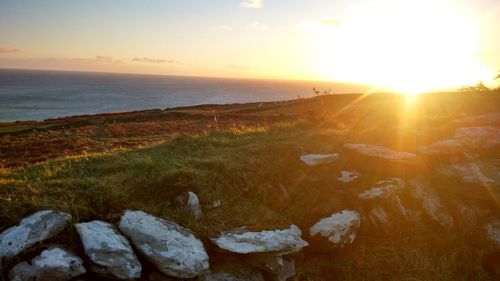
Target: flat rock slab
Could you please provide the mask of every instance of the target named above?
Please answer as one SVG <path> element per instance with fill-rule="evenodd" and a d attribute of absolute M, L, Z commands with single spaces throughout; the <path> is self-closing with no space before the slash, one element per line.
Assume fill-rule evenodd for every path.
<path fill-rule="evenodd" d="M 209 267 L 209 258 L 201 241 L 189 230 L 180 226 L 173 222 L 153 216 L 141 211 L 133 211 L 127 210 L 122 216 L 119 224 L 119 228 L 132 242 L 139 251 L 162 272 L 167 275 L 179 278 L 192 278 L 207 272 Z"/>
<path fill-rule="evenodd" d="M 43 251 L 41 254 L 33 259 L 31 264 L 24 262 L 18 264 L 12 268 L 9 274 L 10 281 L 26 281 L 30 280 L 43 281 L 63 281 L 70 280 L 87 272 L 83 265 L 83 261 L 77 256 L 64 249 L 58 247 L 54 247 Z"/>
<path fill-rule="evenodd" d="M 79 234 L 86 254 L 94 264 L 106 273 L 108 273 L 119 279 L 132 279 L 141 277 L 142 267 L 137 257 L 134 253 L 128 240 L 118 232 L 112 224 L 105 222 L 96 220 L 89 222 L 76 224 L 75 226 Z"/>
<path fill-rule="evenodd" d="M 337 247 L 343 247 L 350 244 L 355 240 L 357 233 L 358 228 L 360 227 L 361 219 L 360 215 L 354 211 L 345 210 L 333 214 L 329 217 L 322 219 L 310 228 L 309 232 L 312 237 L 319 236 L 327 239 L 327 241 Z"/>
<path fill-rule="evenodd" d="M 459 163 L 447 165 L 439 168 L 438 172 L 441 176 L 459 179 L 461 181 L 466 184 L 471 184 L 480 186 L 491 187 L 500 187 L 500 168 L 491 163 L 487 162 L 475 161 L 476 162 L 463 163 Z"/>
<path fill-rule="evenodd" d="M 338 153 L 334 153 L 332 154 L 310 154 L 302 155 L 300 156 L 300 160 L 304 162 L 305 164 L 309 166 L 313 166 L 331 163 L 336 161 L 340 158 Z"/>
<path fill-rule="evenodd" d="M 349 183 L 354 181 L 358 179 L 361 175 L 359 172 L 355 171 L 348 171 L 344 170 L 340 172 L 340 176 L 338 179 L 338 181 L 345 183 Z"/>
<path fill-rule="evenodd" d="M 423 209 L 428 216 L 442 226 L 447 228 L 451 228 L 454 223 L 454 219 L 449 213 L 443 205 L 439 196 L 431 187 L 428 181 L 424 180 L 420 178 L 415 178 L 409 181 L 411 188 L 412 188 L 411 193 L 413 197 L 421 202 Z"/>
<path fill-rule="evenodd" d="M 28 248 L 36 244 L 52 237 L 60 233 L 67 227 L 71 220 L 71 215 L 66 213 L 50 210 L 44 210 L 35 213 L 25 218 L 17 225 L 7 229 L 0 234 L 0 258 L 10 258 L 15 256 L 24 251 Z"/>
<path fill-rule="evenodd" d="M 471 148 L 478 150 L 489 150 L 494 149 L 500 147 L 500 127 L 486 126 L 488 127 L 466 127 L 457 129 L 454 134 L 453 139 L 460 141 L 464 145 Z"/>
<path fill-rule="evenodd" d="M 257 253 L 274 252 L 284 254 L 298 252 L 309 244 L 301 238 L 302 232 L 296 225 L 291 225 L 290 228 L 282 230 L 267 230 L 258 232 L 254 232 L 243 230 L 230 231 L 221 233 L 218 237 L 211 239 L 214 244 L 220 248 L 230 252 L 242 254 Z"/>
<path fill-rule="evenodd" d="M 385 172 L 395 174 L 420 171 L 426 166 L 420 157 L 413 153 L 397 151 L 390 149 L 384 147 L 366 144 L 344 144 L 344 151 L 348 157 L 346 158 L 353 160 L 355 164 L 358 164 L 359 168 L 366 169 L 379 169 Z"/>

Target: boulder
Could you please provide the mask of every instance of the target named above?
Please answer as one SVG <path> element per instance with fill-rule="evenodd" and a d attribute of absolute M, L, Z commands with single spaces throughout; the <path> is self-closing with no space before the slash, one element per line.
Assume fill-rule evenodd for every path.
<path fill-rule="evenodd" d="M 500 127 L 495 127 L 490 126 L 486 127 L 466 127 L 457 129 L 454 134 L 453 139 L 460 141 L 464 145 L 473 149 L 478 150 L 489 150 L 496 149 L 500 147 Z"/>
<path fill-rule="evenodd" d="M 466 154 L 464 145 L 463 145 L 462 141 L 455 139 L 447 139 L 445 140 L 438 141 L 431 144 L 419 147 L 418 151 L 423 157 L 428 158 L 440 160 L 451 160 L 456 161 L 463 158 L 464 154 Z"/>
<path fill-rule="evenodd" d="M 463 126 L 495 126 L 500 126 L 500 113 L 490 113 L 486 114 L 477 116 L 463 118 L 456 120 L 455 119 L 455 123 Z"/>
<path fill-rule="evenodd" d="M 299 251 L 309 244 L 301 238 L 302 232 L 296 225 L 291 225 L 290 228 L 281 230 L 266 230 L 258 232 L 253 232 L 241 229 L 232 231 L 223 232 L 218 236 L 211 239 L 213 243 L 222 249 L 230 252 L 242 254 L 274 252 L 283 254 L 294 253 Z"/>
<path fill-rule="evenodd" d="M 387 180 L 383 180 L 376 183 L 374 187 L 359 194 L 358 197 L 362 199 L 372 199 L 387 198 L 393 195 L 398 193 L 404 189 L 405 185 L 404 179 L 396 178 L 392 178 Z"/>
<path fill-rule="evenodd" d="M 417 172 L 425 168 L 425 164 L 421 158 L 415 154 L 407 152 L 396 151 L 383 147 L 365 144 L 344 144 L 344 150 L 345 154 L 358 165 L 360 169 L 379 169 L 384 172 L 392 174 L 411 173 Z M 368 162 L 371 165 L 367 165 Z"/>
<path fill-rule="evenodd" d="M 71 215 L 66 213 L 50 210 L 44 210 L 35 213 L 23 219 L 18 225 L 8 228 L 0 234 L 0 258 L 12 258 L 35 244 L 50 238 L 60 233 L 67 227 L 71 220 Z"/>
<path fill-rule="evenodd" d="M 183 194 L 176 197 L 177 202 L 179 205 L 182 212 L 183 212 L 195 220 L 197 220 L 201 219 L 202 215 L 203 215 L 201 207 L 198 196 L 194 193 L 190 191 L 188 192 Z"/>
<path fill-rule="evenodd" d="M 43 251 L 41 254 L 33 259 L 31 265 L 25 262 L 18 264 L 12 268 L 9 274 L 10 281 L 26 281 L 30 280 L 37 281 L 63 281 L 70 280 L 85 273 L 86 271 L 83 265 L 83 261 L 78 257 L 64 249 L 58 247 L 54 247 Z"/>
<path fill-rule="evenodd" d="M 409 181 L 411 188 L 411 193 L 413 197 L 421 202 L 422 207 L 425 212 L 430 218 L 438 223 L 443 227 L 452 228 L 454 221 L 446 209 L 443 205 L 439 196 L 431 187 L 429 183 L 425 180 L 421 178 L 415 178 Z"/>
<path fill-rule="evenodd" d="M 486 235 L 490 241 L 491 241 L 496 245 L 494 246 L 500 247 L 500 219 L 497 219 L 490 222 L 484 226 L 484 230 Z"/>
<path fill-rule="evenodd" d="M 300 156 L 300 160 L 304 162 L 306 165 L 310 166 L 314 166 L 318 165 L 325 164 L 337 161 L 339 159 L 339 155 L 338 153 L 334 153 L 332 154 L 310 154 L 302 155 Z"/>
<path fill-rule="evenodd" d="M 318 235 L 328 240 L 332 244 L 336 247 L 342 247 L 346 246 L 350 244 L 356 239 L 357 231 L 360 226 L 361 218 L 359 214 L 354 211 L 345 210 L 333 214 L 329 217 L 322 219 L 310 228 L 309 232 L 312 237 L 314 237 Z"/>
<path fill-rule="evenodd" d="M 75 226 L 79 234 L 86 254 L 95 265 L 94 270 L 104 276 L 112 275 L 114 277 L 120 279 L 132 279 L 141 277 L 142 266 L 134 253 L 128 241 L 125 237 L 118 233 L 114 226 L 106 222 L 96 220 L 89 222 L 76 224 Z"/>
<path fill-rule="evenodd" d="M 346 171 L 344 170 L 339 173 L 341 173 L 339 178 L 337 179 L 341 182 L 345 183 L 349 183 L 354 181 L 360 177 L 360 173 L 356 171 Z"/>
<path fill-rule="evenodd" d="M 209 258 L 201 241 L 189 230 L 178 225 L 171 221 L 155 217 L 142 211 L 133 211 L 127 210 L 122 216 L 119 223 L 119 228 L 132 242 L 139 251 L 162 272 L 170 276 L 181 278 L 192 278 L 207 272 L 209 267 Z"/>

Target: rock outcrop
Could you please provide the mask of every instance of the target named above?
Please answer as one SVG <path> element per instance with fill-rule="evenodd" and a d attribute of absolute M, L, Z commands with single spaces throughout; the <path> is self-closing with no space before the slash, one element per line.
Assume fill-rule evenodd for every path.
<path fill-rule="evenodd" d="M 489 114 L 485 114 L 477 116 L 463 118 L 456 120 L 455 121 L 456 124 L 464 126 L 500 126 L 500 113 L 487 113 Z"/>
<path fill-rule="evenodd" d="M 470 148 L 477 150 L 489 150 L 500 147 L 500 127 L 495 127 L 489 126 L 487 127 L 466 127 L 457 129 L 454 134 L 453 139 L 460 141 L 464 145 Z"/>
<path fill-rule="evenodd" d="M 201 241 L 189 230 L 178 225 L 171 221 L 155 217 L 142 211 L 133 211 L 127 210 L 122 216 L 119 223 L 119 228 L 132 242 L 139 251 L 162 272 L 168 275 L 179 278 L 192 278 L 203 274 L 207 272 L 209 268 L 209 258 Z"/>
<path fill-rule="evenodd" d="M 61 212 L 50 210 L 44 210 L 35 213 L 25 218 L 17 225 L 7 229 L 0 234 L 0 258 L 12 258 L 35 244 L 50 238 L 62 232 L 68 225 L 71 220 L 71 215 Z"/>
<path fill-rule="evenodd" d="M 498 247 L 500 247 L 500 219 L 495 220 L 488 223 L 484 226 L 484 230 L 488 239 L 492 242 Z"/>
<path fill-rule="evenodd" d="M 323 238 L 326 238 L 328 242 L 337 247 L 342 247 L 346 246 L 350 244 L 355 240 L 357 233 L 358 228 L 360 227 L 361 219 L 360 215 L 354 211 L 345 210 L 333 214 L 329 217 L 322 219 L 310 228 L 309 232 L 312 237 L 319 236 Z"/>
<path fill-rule="evenodd" d="M 368 199 L 387 198 L 403 190 L 405 186 L 404 180 L 397 178 L 391 178 L 391 179 L 379 181 L 376 183 L 374 187 L 359 194 L 358 197 L 362 199 Z"/>
<path fill-rule="evenodd" d="M 345 183 L 350 183 L 356 180 L 360 177 L 361 174 L 359 172 L 355 171 L 348 171 L 344 170 L 339 173 L 341 173 L 339 179 L 338 177 L 338 181 Z"/>
<path fill-rule="evenodd" d="M 128 241 L 125 237 L 118 233 L 114 226 L 106 222 L 96 220 L 89 222 L 76 224 L 75 226 L 79 234 L 86 254 L 95 265 L 93 271 L 104 276 L 112 275 L 115 278 L 127 280 L 141 277 L 142 266 L 134 253 Z"/>
<path fill-rule="evenodd" d="M 438 223 L 442 226 L 448 228 L 453 227 L 454 220 L 443 205 L 439 196 L 431 187 L 429 183 L 425 180 L 421 178 L 415 178 L 409 181 L 411 188 L 412 188 L 411 193 L 413 197 L 421 202 L 422 207 L 425 212 L 430 218 Z"/>

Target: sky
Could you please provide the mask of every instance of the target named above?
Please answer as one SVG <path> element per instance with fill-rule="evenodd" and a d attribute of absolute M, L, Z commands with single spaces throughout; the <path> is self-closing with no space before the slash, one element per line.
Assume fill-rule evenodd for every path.
<path fill-rule="evenodd" d="M 396 88 L 419 90 L 474 83 L 480 80 L 490 83 L 500 67 L 500 0 L 421 0 L 417 1 L 395 0 L 198 0 L 0 0 L 0 68 L 50 69 L 223 77 L 306 80 L 320 80 L 373 83 Z"/>

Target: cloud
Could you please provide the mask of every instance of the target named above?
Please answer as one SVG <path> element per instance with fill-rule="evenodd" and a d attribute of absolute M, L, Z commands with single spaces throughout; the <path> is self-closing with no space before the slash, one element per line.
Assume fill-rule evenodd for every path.
<path fill-rule="evenodd" d="M 140 58 L 137 57 L 132 59 L 132 61 L 136 62 L 149 63 L 159 64 L 162 63 L 176 63 L 178 62 L 172 59 L 168 60 L 162 59 L 157 59 L 153 58 L 145 57 Z"/>
<path fill-rule="evenodd" d="M 4 47 L 0 47 L 0 54 L 3 53 L 14 53 L 21 52 L 21 50 L 17 48 Z"/>
<path fill-rule="evenodd" d="M 240 3 L 242 7 L 249 8 L 261 8 L 263 3 L 263 0 L 247 0 Z"/>
<path fill-rule="evenodd" d="M 215 26 L 213 29 L 213 30 L 222 31 L 231 31 L 234 29 L 230 26 L 226 25 L 218 25 L 219 26 Z"/>
<path fill-rule="evenodd" d="M 265 30 L 269 29 L 269 26 L 265 24 L 258 22 L 254 22 L 252 23 L 245 28 L 248 30 Z"/>
<path fill-rule="evenodd" d="M 322 18 L 324 19 L 314 20 L 309 19 L 301 21 L 296 25 L 297 30 L 298 29 L 313 30 L 329 28 L 335 28 L 339 27 L 341 23 L 338 19 L 332 18 Z"/>

